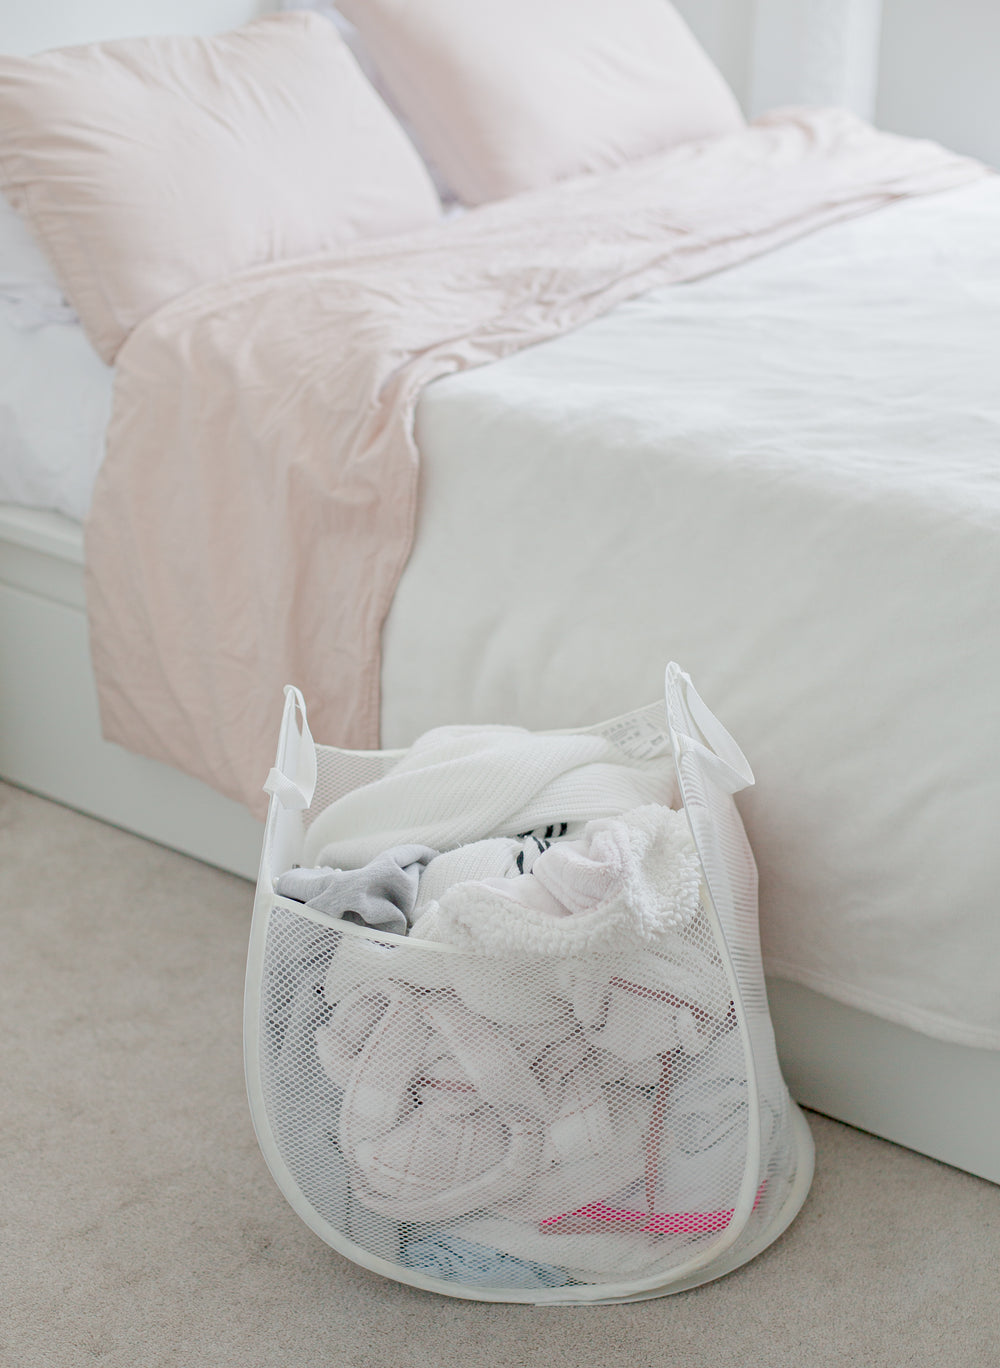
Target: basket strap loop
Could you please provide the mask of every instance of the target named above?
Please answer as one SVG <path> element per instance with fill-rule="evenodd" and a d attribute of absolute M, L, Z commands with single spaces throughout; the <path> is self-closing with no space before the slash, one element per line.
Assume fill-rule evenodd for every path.
<path fill-rule="evenodd" d="M 731 795 L 755 783 L 753 772 L 743 752 L 733 737 L 703 701 L 687 673 L 672 661 L 667 667 L 666 678 L 667 717 L 673 743 L 678 754 L 694 754 L 712 772 L 720 786 Z"/>
<path fill-rule="evenodd" d="M 292 685 L 286 685 L 284 690 L 286 702 L 279 747 L 282 767 L 271 768 L 263 787 L 265 792 L 276 797 L 284 808 L 294 810 L 304 810 L 310 808 L 317 781 L 317 761 L 316 748 L 308 724 L 305 702 L 299 689 Z M 296 731 L 295 724 L 296 708 L 301 716 L 301 728 Z"/>

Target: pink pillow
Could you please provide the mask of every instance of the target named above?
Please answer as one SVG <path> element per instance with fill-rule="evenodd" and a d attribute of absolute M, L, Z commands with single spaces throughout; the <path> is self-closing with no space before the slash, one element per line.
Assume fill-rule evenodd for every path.
<path fill-rule="evenodd" d="M 415 128 L 423 148 L 466 203 L 475 204 L 540 187 L 564 178 L 609 169 L 683 142 L 727 134 L 745 123 L 730 88 L 667 0 L 418 0 L 336 0 L 337 7 L 357 28 L 395 102 Z"/>
<path fill-rule="evenodd" d="M 359 69 L 333 26 L 315 14 L 299 12 L 267 17 L 233 32 L 208 38 L 164 37 L 116 41 L 25 57 L 0 57 L 0 188 L 28 221 L 96 348 L 109 363 L 133 327 L 165 302 L 195 287 L 262 263 L 317 253 L 356 239 L 419 228 L 438 221 L 442 209 L 422 161 Z"/>

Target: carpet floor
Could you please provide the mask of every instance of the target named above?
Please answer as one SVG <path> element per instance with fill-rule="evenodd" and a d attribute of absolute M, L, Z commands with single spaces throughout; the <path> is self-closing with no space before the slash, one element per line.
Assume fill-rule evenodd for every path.
<path fill-rule="evenodd" d="M 0 1357 L 3 1368 L 500 1368 L 912 1368 L 997 1368 L 1000 1358 L 1000 1187 L 810 1113 L 817 1151 L 816 1182 L 802 1212 L 787 1232 L 755 1261 L 718 1282 L 670 1298 L 606 1308 L 540 1308 L 455 1301 L 386 1281 L 336 1255 L 300 1222 L 274 1186 L 256 1146 L 245 1101 L 241 1048 L 242 984 L 252 889 L 243 881 L 16 789 L 0 784 L 0 856 L 5 952 L 0 959 L 0 1052 L 3 1058 Z"/>

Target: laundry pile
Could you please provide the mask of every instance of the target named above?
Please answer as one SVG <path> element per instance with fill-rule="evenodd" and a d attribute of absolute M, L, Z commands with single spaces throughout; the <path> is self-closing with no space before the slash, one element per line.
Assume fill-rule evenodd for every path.
<path fill-rule="evenodd" d="M 324 1219 L 368 1252 L 437 1277 L 485 1288 L 553 1287 L 653 1273 L 679 1249 L 726 1228 L 744 1176 L 749 1120 L 745 1055 L 727 976 L 705 906 L 701 866 L 677 794 L 667 742 L 635 755 L 597 734 L 536 735 L 512 727 L 449 727 L 427 732 L 383 779 L 346 794 L 316 816 L 306 838 L 303 866 L 279 875 L 275 892 L 323 915 L 315 920 L 276 906 L 264 970 L 264 1039 L 274 1114 L 295 1180 Z M 765 1146 L 776 1117 L 763 1123 Z"/>

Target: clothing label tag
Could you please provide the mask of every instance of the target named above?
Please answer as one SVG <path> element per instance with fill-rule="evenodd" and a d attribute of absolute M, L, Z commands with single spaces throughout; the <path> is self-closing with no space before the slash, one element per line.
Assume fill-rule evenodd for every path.
<path fill-rule="evenodd" d="M 651 759 L 670 751 L 670 742 L 663 722 L 657 720 L 656 713 L 662 710 L 662 705 L 657 704 L 629 715 L 611 721 L 600 728 L 600 734 L 604 736 L 631 758 L 638 760 Z"/>

